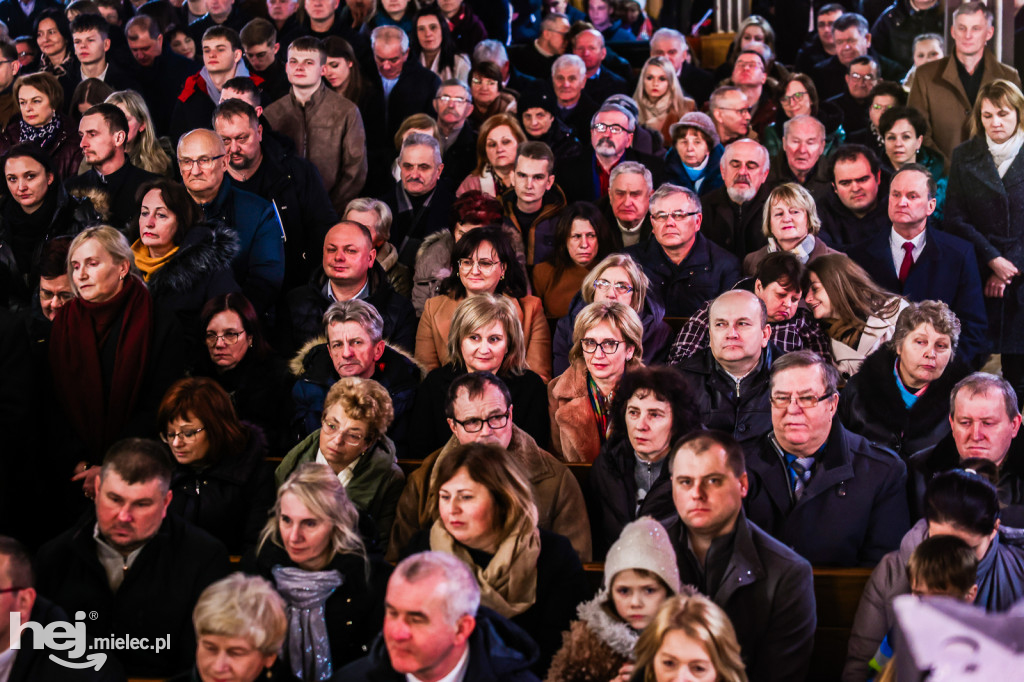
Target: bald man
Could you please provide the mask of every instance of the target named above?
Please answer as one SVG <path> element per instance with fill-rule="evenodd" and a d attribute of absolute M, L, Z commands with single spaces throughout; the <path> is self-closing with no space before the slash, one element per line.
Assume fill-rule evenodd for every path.
<path fill-rule="evenodd" d="M 730 290 L 717 297 L 709 308 L 709 346 L 676 365 L 697 391 L 695 402 L 705 426 L 732 434 L 747 451 L 755 451 L 758 439 L 772 429 L 769 397 L 770 364 L 781 352 L 769 342 L 771 331 L 764 302 L 753 293 L 745 290 Z"/>
<path fill-rule="evenodd" d="M 239 250 L 232 262 L 235 277 L 243 292 L 261 313 L 270 309 L 278 298 L 284 277 L 284 231 L 273 204 L 258 196 L 233 187 L 227 172 L 227 157 L 222 138 L 213 130 L 197 129 L 181 136 L 177 149 L 177 159 L 183 182 L 189 194 L 199 207 L 206 222 L 223 224 L 235 230 L 239 240 Z"/>

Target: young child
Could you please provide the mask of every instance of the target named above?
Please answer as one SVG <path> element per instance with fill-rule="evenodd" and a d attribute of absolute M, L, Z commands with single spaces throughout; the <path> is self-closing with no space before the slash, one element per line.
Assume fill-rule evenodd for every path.
<path fill-rule="evenodd" d="M 633 670 L 633 650 L 641 632 L 654 618 L 663 602 L 680 591 L 680 580 L 674 551 L 663 527 L 650 517 L 642 517 L 626 526 L 607 554 L 603 587 L 593 599 L 580 605 L 577 610 L 579 618 L 563 636 L 563 646 L 554 658 L 547 676 L 547 682 L 583 682 L 589 680 L 628 680 Z"/>
<path fill-rule="evenodd" d="M 976 583 L 978 560 L 973 549 L 961 538 L 950 535 L 940 535 L 927 538 L 918 545 L 910 556 L 907 566 L 907 573 L 912 592 L 915 596 L 945 596 L 973 603 L 978 590 Z M 878 673 L 885 670 L 893 654 L 890 631 L 869 663 L 871 669 Z"/>

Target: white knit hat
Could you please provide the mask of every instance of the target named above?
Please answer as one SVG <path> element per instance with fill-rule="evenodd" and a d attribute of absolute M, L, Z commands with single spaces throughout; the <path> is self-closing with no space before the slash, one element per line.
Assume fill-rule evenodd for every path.
<path fill-rule="evenodd" d="M 610 591 L 613 578 L 621 571 L 629 569 L 644 569 L 659 576 L 674 594 L 679 594 L 681 584 L 675 551 L 663 526 L 651 517 L 642 517 L 625 526 L 619 537 L 607 553 L 604 569 L 604 591 Z"/>

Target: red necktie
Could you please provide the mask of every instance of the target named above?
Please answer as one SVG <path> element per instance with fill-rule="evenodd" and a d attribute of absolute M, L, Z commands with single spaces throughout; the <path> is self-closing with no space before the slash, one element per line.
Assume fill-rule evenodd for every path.
<path fill-rule="evenodd" d="M 901 284 L 905 283 L 911 268 L 914 262 L 912 252 L 914 248 L 914 244 L 907 240 L 902 246 L 905 253 L 898 276 Z"/>

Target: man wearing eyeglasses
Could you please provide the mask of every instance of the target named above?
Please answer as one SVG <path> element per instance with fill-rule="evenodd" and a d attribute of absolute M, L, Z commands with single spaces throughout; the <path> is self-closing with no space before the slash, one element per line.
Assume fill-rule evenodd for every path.
<path fill-rule="evenodd" d="M 843 111 L 843 127 L 849 136 L 861 136 L 871 124 L 869 109 L 872 91 L 880 79 L 878 63 L 870 55 L 855 58 L 848 66 L 848 71 L 845 78 L 846 91 L 827 100 Z"/>
<path fill-rule="evenodd" d="M 267 200 L 234 187 L 227 173 L 227 153 L 221 138 L 214 130 L 198 129 L 185 134 L 178 143 L 177 154 L 178 164 L 186 190 L 199 207 L 205 221 L 220 222 L 235 230 L 239 238 L 240 249 L 232 264 L 235 277 L 246 296 L 261 313 L 267 311 L 278 298 L 284 277 L 284 231 L 273 205 Z"/>
<path fill-rule="evenodd" d="M 909 525 L 905 465 L 895 453 L 845 429 L 837 418 L 839 372 L 813 351 L 801 350 L 779 357 L 772 366 L 770 391 L 772 430 L 760 442 L 756 453 L 746 459 L 750 488 L 744 505 L 749 519 L 815 565 L 875 566 L 884 554 L 897 548 Z"/>
<path fill-rule="evenodd" d="M 436 465 L 459 446 L 473 443 L 490 444 L 505 448 L 521 465 L 529 480 L 538 512 L 538 526 L 569 538 L 582 561 L 589 561 L 592 553 L 590 527 L 585 503 L 578 483 L 567 467 L 537 445 L 533 438 L 514 423 L 513 410 L 509 389 L 501 379 L 488 372 L 474 372 L 461 375 L 453 381 L 448 390 L 445 411 L 453 435 L 445 446 L 428 456 L 419 468 L 408 476 L 406 486 L 399 501 L 387 556 L 395 560 L 415 533 L 431 528 L 437 506 L 437 500 L 428 495 Z"/>
<path fill-rule="evenodd" d="M 739 87 L 733 86 L 721 86 L 711 94 L 708 107 L 709 113 L 714 122 L 720 139 L 723 145 L 728 146 L 731 142 L 750 136 L 751 109 L 747 97 Z"/>
<path fill-rule="evenodd" d="M 858 57 L 871 56 L 880 65 L 882 76 L 887 80 L 899 81 L 907 70 L 890 59 L 879 54 L 871 48 L 872 38 L 867 19 L 860 14 L 849 12 L 840 16 L 833 25 L 833 32 L 836 51 L 834 55 L 816 64 L 811 74 L 817 88 L 820 100 L 825 100 L 842 93 L 849 65 Z"/>
<path fill-rule="evenodd" d="M 473 101 L 469 87 L 465 81 L 453 78 L 442 82 L 435 95 L 433 105 L 437 122 L 441 135 L 442 160 L 444 164 L 444 174 L 455 182 L 459 183 L 474 170 L 477 160 L 476 154 L 477 130 L 468 120 L 473 110 Z"/>
<path fill-rule="evenodd" d="M 639 263 L 650 280 L 650 292 L 665 304 L 665 316 L 670 317 L 689 317 L 707 301 L 732 287 L 740 278 L 740 263 L 736 257 L 704 237 L 700 232 L 702 219 L 700 198 L 689 189 L 666 183 L 651 195 L 650 208 L 654 239 L 647 240 L 627 249 L 627 253 Z"/>

